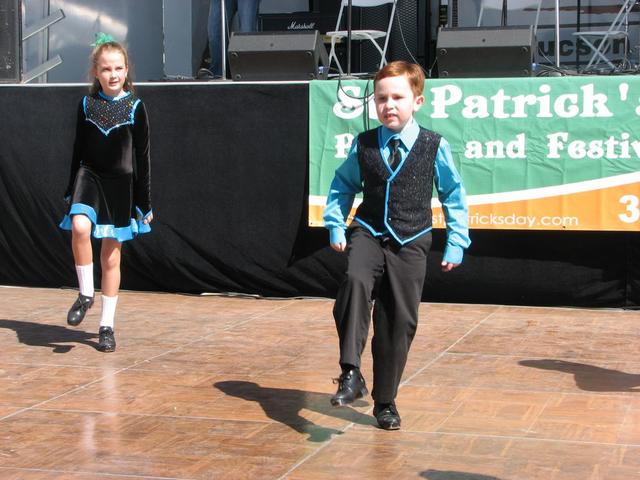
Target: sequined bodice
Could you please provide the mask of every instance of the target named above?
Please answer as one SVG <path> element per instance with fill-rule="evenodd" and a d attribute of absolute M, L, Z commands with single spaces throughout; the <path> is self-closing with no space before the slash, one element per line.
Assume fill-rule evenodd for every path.
<path fill-rule="evenodd" d="M 86 96 L 84 99 L 84 109 L 87 120 L 95 124 L 104 135 L 108 135 L 114 129 L 121 126 L 134 123 L 135 110 L 140 100 L 131 94 L 121 99 L 106 99 L 98 95 L 94 96 Z"/>

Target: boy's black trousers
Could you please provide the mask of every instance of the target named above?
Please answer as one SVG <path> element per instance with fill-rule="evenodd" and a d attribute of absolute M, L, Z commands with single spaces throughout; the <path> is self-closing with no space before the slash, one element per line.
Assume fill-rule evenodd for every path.
<path fill-rule="evenodd" d="M 354 222 L 347 232 L 348 240 L 347 252 L 348 262 L 346 277 L 339 289 L 333 311 L 340 342 L 340 364 L 360 367 L 360 358 L 366 344 L 370 322 L 373 317 L 374 335 L 372 339 L 373 373 L 373 383 L 372 398 L 379 403 L 390 403 L 394 401 L 406 362 L 409 349 L 417 328 L 418 312 L 426 271 L 426 259 L 431 246 L 432 236 L 429 232 L 402 246 L 391 238 L 374 237 L 368 230 Z M 373 316 L 370 311 L 373 303 Z"/>

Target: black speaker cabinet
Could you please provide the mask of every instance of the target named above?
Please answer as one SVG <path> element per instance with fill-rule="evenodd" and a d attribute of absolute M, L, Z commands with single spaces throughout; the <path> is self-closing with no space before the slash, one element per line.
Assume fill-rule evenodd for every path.
<path fill-rule="evenodd" d="M 528 26 L 511 26 L 513 27 L 451 28 L 442 28 L 438 34 L 436 50 L 439 75 L 440 78 L 488 77 L 524 77 L 532 75 L 532 66 L 534 59 L 534 41 L 532 27 Z"/>
<path fill-rule="evenodd" d="M 321 40 L 319 32 L 315 31 L 286 31 L 242 33 L 234 32 L 229 40 L 229 61 L 232 79 L 238 81 L 268 81 L 327 79 L 328 70 L 328 57 L 326 48 Z"/>
<path fill-rule="evenodd" d="M 0 83 L 18 83 L 21 79 L 21 41 L 20 0 L 0 0 Z"/>

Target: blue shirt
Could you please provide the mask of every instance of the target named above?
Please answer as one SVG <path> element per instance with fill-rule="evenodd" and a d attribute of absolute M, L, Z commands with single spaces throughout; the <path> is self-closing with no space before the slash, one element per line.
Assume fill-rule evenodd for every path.
<path fill-rule="evenodd" d="M 468 231 L 468 211 L 464 187 L 460 176 L 454 164 L 449 143 L 445 139 L 441 138 L 434 164 L 434 180 L 439 199 L 441 203 L 445 217 L 447 232 L 447 240 L 443 260 L 452 263 L 461 263 L 464 249 L 471 244 Z M 355 139 L 347 158 L 336 170 L 329 192 L 323 216 L 326 228 L 330 230 L 330 242 L 333 244 L 346 242 L 346 222 L 354 201 L 355 195 L 363 190 L 358 159 L 357 144 Z M 397 168 L 401 169 L 420 132 L 420 127 L 413 118 L 400 133 L 395 132 L 383 126 L 378 127 L 378 142 L 382 158 L 387 164 L 391 151 L 389 141 L 393 138 L 400 139 L 401 162 Z M 376 231 L 369 225 L 360 223 L 375 236 L 381 236 L 389 233 L 389 231 Z M 421 233 L 427 233 L 431 228 Z"/>

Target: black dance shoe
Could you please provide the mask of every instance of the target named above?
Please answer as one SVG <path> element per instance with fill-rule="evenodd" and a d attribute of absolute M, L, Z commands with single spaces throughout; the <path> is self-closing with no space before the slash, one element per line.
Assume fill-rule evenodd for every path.
<path fill-rule="evenodd" d="M 79 325 L 83 320 L 89 308 L 93 305 L 94 301 L 94 296 L 87 296 L 80 294 L 70 309 L 67 316 L 67 321 L 68 325 L 75 326 Z"/>
<path fill-rule="evenodd" d="M 113 330 L 111 327 L 99 327 L 99 341 L 97 349 L 102 352 L 111 352 L 115 351 L 116 347 L 116 343 Z"/>
<path fill-rule="evenodd" d="M 339 385 L 337 392 L 331 399 L 331 404 L 334 406 L 341 406 L 352 403 L 354 400 L 364 397 L 368 392 L 365 383 L 365 381 L 358 368 L 353 368 L 342 373 L 338 379 L 334 379 L 334 383 L 338 383 Z"/>
<path fill-rule="evenodd" d="M 388 404 L 382 404 L 375 402 L 374 407 L 373 414 L 376 418 L 378 425 L 385 430 L 396 430 L 400 429 L 401 421 L 399 414 L 394 403 Z"/>

